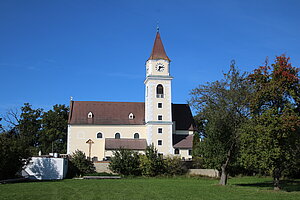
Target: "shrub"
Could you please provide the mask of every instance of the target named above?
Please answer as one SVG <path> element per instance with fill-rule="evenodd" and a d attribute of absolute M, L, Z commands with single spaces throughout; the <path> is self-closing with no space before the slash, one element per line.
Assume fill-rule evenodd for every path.
<path fill-rule="evenodd" d="M 95 168 L 92 162 L 86 158 L 85 153 L 79 150 L 76 150 L 69 158 L 68 173 L 68 177 L 80 176 L 91 173 L 95 173 Z"/>
<path fill-rule="evenodd" d="M 147 176 L 155 176 L 163 174 L 165 170 L 164 164 L 162 156 L 158 155 L 157 149 L 153 146 L 155 145 L 151 145 L 146 148 L 146 150 L 145 155 L 140 155 L 140 166 L 142 173 L 142 175 Z"/>
<path fill-rule="evenodd" d="M 180 158 L 181 157 L 175 156 L 173 157 L 169 156 L 164 160 L 165 170 L 165 174 L 168 175 L 181 175 L 185 173 L 186 172 L 186 168 L 184 167 L 183 163 Z"/>
<path fill-rule="evenodd" d="M 0 133 L 0 180 L 3 179 L 13 178 L 15 177 L 17 172 L 22 169 L 23 163 L 22 159 L 27 159 L 29 156 L 29 152 L 27 147 L 21 139 L 15 135 L 14 136 L 13 130 L 10 132 Z"/>
<path fill-rule="evenodd" d="M 113 153 L 113 158 L 112 156 L 111 161 L 109 167 L 113 172 L 118 173 L 124 175 L 140 175 L 140 170 L 139 168 L 140 162 L 138 153 L 131 150 L 123 149 L 119 149 Z"/>

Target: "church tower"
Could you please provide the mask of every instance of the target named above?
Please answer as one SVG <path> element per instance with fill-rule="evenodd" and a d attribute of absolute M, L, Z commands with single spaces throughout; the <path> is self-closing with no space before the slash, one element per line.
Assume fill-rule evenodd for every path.
<path fill-rule="evenodd" d="M 172 135 L 172 125 L 173 125 L 172 121 L 171 86 L 171 82 L 173 78 L 170 75 L 170 60 L 165 52 L 163 44 L 160 35 L 159 31 L 157 31 L 152 52 L 149 58 L 146 63 L 146 78 L 144 82 L 145 84 L 145 118 L 147 130 L 147 141 L 148 145 L 153 144 L 158 150 L 158 152 L 164 155 L 171 154 L 173 153 Z"/>

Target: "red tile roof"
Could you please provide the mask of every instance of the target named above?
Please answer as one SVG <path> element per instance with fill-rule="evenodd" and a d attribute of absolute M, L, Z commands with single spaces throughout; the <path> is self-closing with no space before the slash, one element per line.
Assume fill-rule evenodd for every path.
<path fill-rule="evenodd" d="M 152 52 L 148 60 L 162 59 L 170 61 L 170 60 L 166 54 L 159 32 L 157 32 L 153 47 Z"/>
<path fill-rule="evenodd" d="M 193 145 L 193 135 L 187 135 L 189 136 L 184 136 L 185 138 L 180 140 L 179 138 L 176 139 L 179 139 L 179 142 L 176 143 L 172 146 L 175 148 L 187 149 L 191 149 Z M 174 141 L 174 138 L 173 139 Z"/>
<path fill-rule="evenodd" d="M 87 124 L 102 125 L 141 125 L 145 124 L 145 103 L 141 102 L 108 102 L 86 101 L 71 101 L 70 108 L 69 118 L 68 123 L 72 125 L 83 125 Z M 172 104 L 172 118 L 175 122 L 176 130 L 195 130 L 195 126 L 192 114 L 190 108 L 188 104 Z M 92 111 L 93 118 L 89 119 L 87 114 Z M 133 119 L 129 119 L 129 113 L 133 113 L 134 117 Z"/>
<path fill-rule="evenodd" d="M 101 124 L 109 125 L 120 124 L 125 125 L 129 124 L 136 125 L 140 125 L 145 124 L 145 104 L 140 102 L 108 102 L 86 101 L 71 101 L 69 118 L 68 123 L 73 125 L 77 124 L 79 125 L 84 124 L 88 124 L 103 125 Z M 93 118 L 89 119 L 87 114 L 92 111 Z M 129 119 L 129 113 L 133 113 L 134 117 L 133 119 Z"/>
<path fill-rule="evenodd" d="M 105 141 L 105 149 L 108 150 L 116 150 L 121 148 L 135 150 L 145 150 L 147 146 L 147 143 L 145 139 L 122 139 L 106 138 Z"/>

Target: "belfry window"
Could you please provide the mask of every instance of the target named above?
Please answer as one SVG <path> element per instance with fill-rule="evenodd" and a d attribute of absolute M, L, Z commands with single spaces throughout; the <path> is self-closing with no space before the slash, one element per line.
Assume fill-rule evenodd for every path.
<path fill-rule="evenodd" d="M 116 133 L 115 135 L 115 139 L 120 139 L 120 133 Z"/>
<path fill-rule="evenodd" d="M 164 94 L 163 90 L 164 90 L 162 85 L 160 83 L 158 86 L 157 84 L 156 93 L 156 97 L 159 98 L 164 98 Z"/>

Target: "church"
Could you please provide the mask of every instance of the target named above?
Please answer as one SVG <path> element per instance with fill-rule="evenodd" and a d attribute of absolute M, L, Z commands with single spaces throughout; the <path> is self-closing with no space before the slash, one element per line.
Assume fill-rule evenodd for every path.
<path fill-rule="evenodd" d="M 162 156 L 173 155 L 180 156 L 183 160 L 188 160 L 192 158 L 192 143 L 195 126 L 192 114 L 188 104 L 173 104 L 171 92 L 172 82 L 173 77 L 170 74 L 170 63 L 171 61 L 167 55 L 162 42 L 159 31 L 157 31 L 152 51 L 149 58 L 146 62 L 145 93 L 145 102 L 114 102 L 92 101 L 75 101 L 71 100 L 68 122 L 67 153 L 71 154 L 77 150 L 81 150 L 89 157 L 95 161 L 108 160 L 113 156 L 113 151 L 123 148 L 132 150 L 143 153 L 148 145 L 153 144 Z"/>

